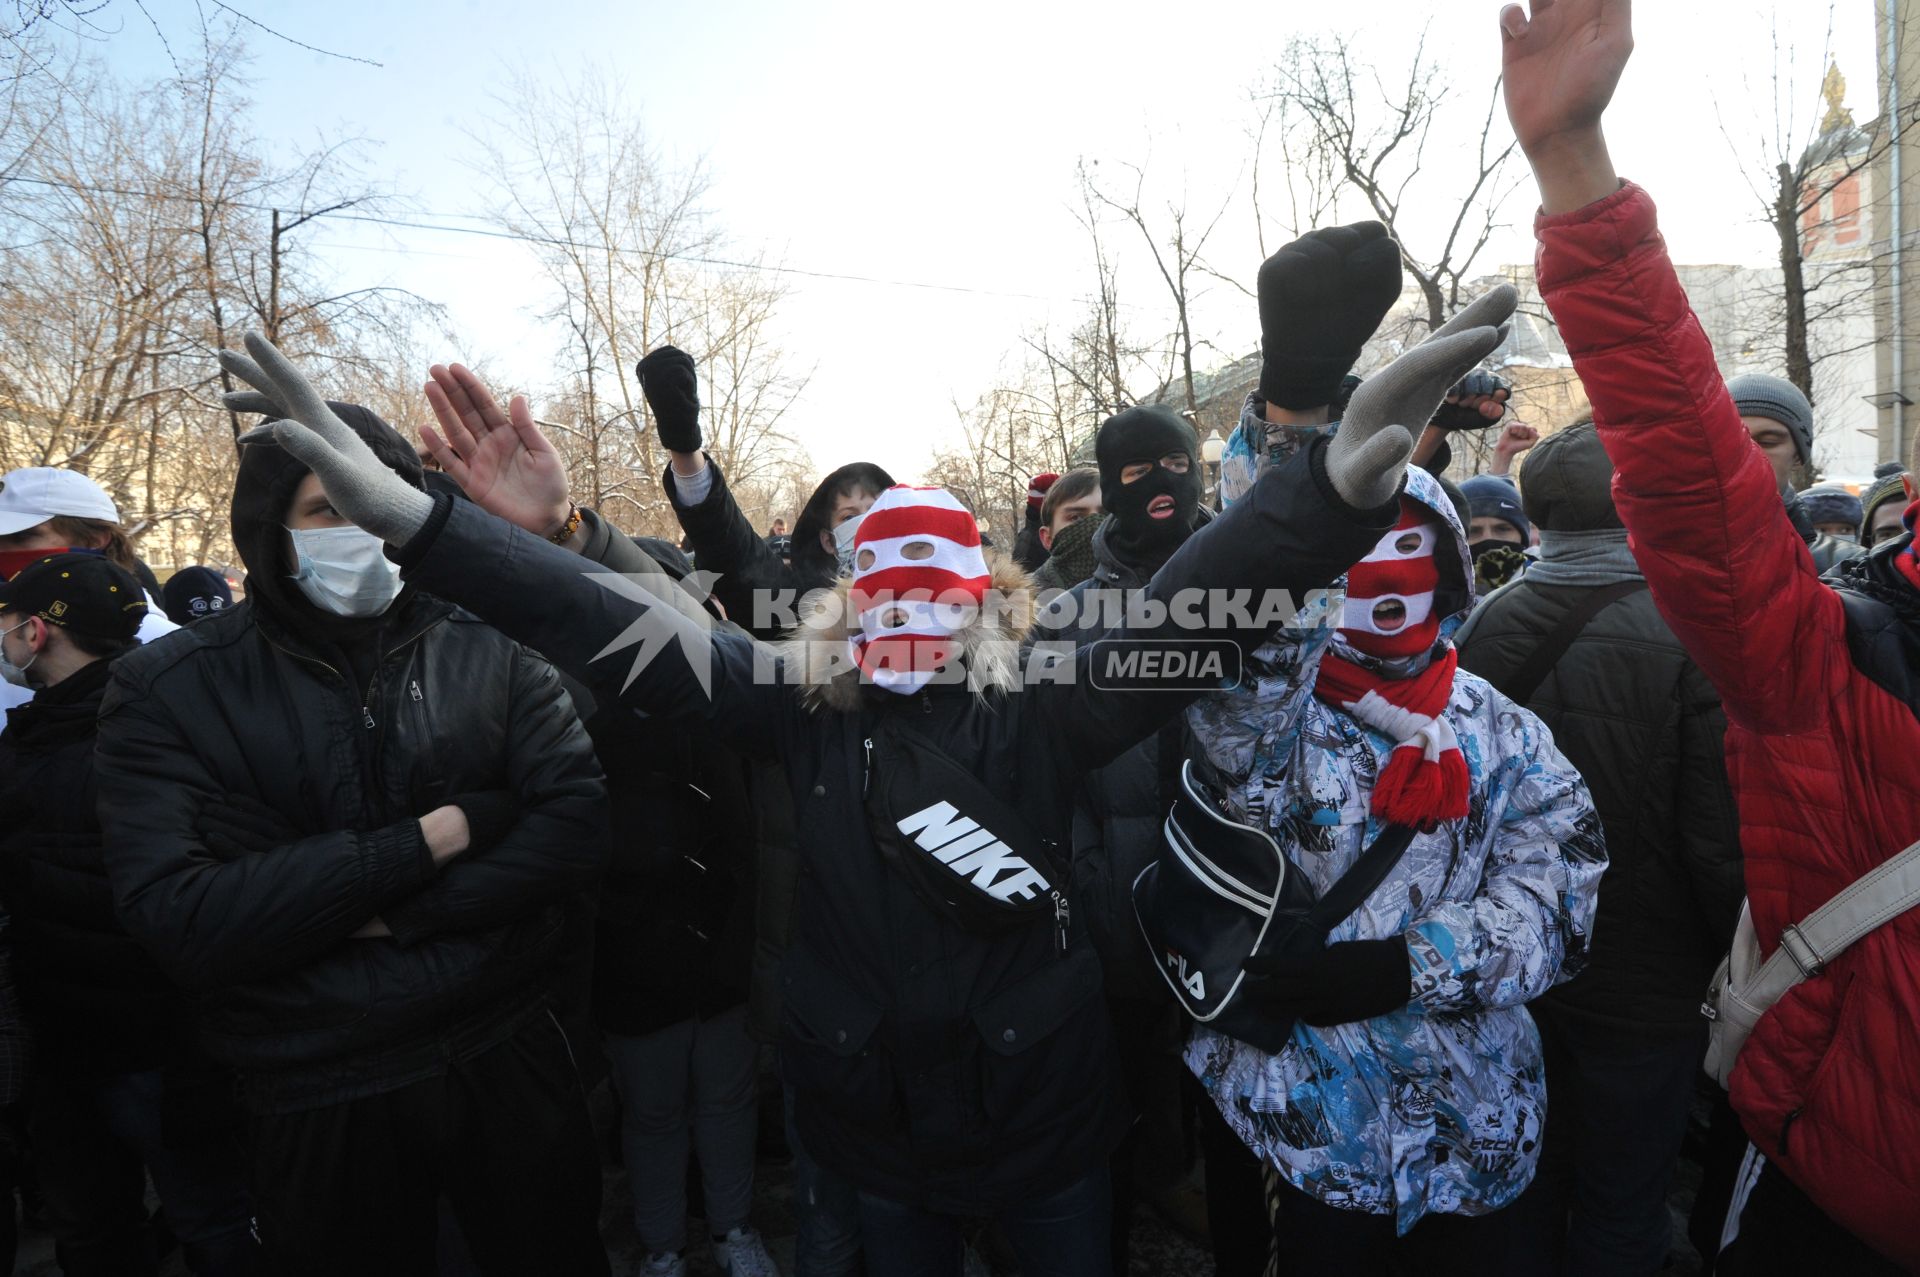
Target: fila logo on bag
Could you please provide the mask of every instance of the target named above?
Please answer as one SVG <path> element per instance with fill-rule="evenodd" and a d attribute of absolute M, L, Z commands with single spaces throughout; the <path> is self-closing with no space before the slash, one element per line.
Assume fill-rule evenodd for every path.
<path fill-rule="evenodd" d="M 958 812 L 951 804 L 941 800 L 896 823 L 901 834 L 914 838 L 915 844 L 976 889 L 997 900 L 1011 904 L 1036 899 L 1051 889 L 1045 877 L 989 830 Z"/>
<path fill-rule="evenodd" d="M 1165 949 L 1163 955 L 1164 964 L 1174 977 L 1196 1001 L 1203 1001 L 1207 998 L 1203 971 L 1196 969 L 1189 970 L 1186 959 L 1173 949 Z"/>

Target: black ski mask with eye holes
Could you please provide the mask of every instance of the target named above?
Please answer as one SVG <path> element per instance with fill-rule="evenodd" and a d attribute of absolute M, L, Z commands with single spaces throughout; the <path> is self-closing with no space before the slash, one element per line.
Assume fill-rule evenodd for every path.
<path fill-rule="evenodd" d="M 1159 566 L 1194 530 L 1205 491 L 1198 455 L 1198 437 L 1192 426 L 1164 406 L 1133 406 L 1107 419 L 1098 430 L 1095 446 L 1103 506 L 1113 517 L 1103 532 L 1110 550 L 1127 562 Z M 1180 475 L 1158 464 L 1161 457 L 1182 452 L 1188 459 L 1187 472 Z M 1158 498 L 1170 498 L 1174 506 L 1170 517 L 1155 518 L 1148 512 Z M 1150 464 L 1152 470 L 1130 483 L 1121 482 L 1124 469 L 1133 464 Z"/>

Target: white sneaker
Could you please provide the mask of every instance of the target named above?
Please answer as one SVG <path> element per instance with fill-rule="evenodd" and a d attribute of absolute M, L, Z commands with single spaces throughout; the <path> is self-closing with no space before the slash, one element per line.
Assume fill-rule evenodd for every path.
<path fill-rule="evenodd" d="M 780 1277 L 779 1270 L 768 1252 L 761 1236 L 750 1226 L 731 1230 L 724 1238 L 713 1242 L 714 1262 L 727 1277 Z"/>
<path fill-rule="evenodd" d="M 665 1254 L 649 1254 L 641 1271 L 643 1277 L 687 1277 L 687 1261 L 683 1253 L 667 1253 Z"/>

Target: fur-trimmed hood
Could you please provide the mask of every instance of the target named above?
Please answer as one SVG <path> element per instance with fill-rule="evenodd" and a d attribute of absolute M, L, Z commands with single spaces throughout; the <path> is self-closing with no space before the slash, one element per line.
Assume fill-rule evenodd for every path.
<path fill-rule="evenodd" d="M 809 710 L 856 711 L 864 695 L 895 695 L 866 682 L 852 662 L 849 641 L 857 631 L 857 622 L 849 601 L 851 578 L 841 577 L 830 588 L 814 591 L 803 600 L 800 624 L 774 644 L 788 680 Z M 1022 672 L 1021 650 L 1032 629 L 1037 611 L 1031 577 L 1009 558 L 994 554 L 988 558 L 990 580 L 984 603 L 974 621 L 956 634 L 967 686 L 978 696 L 1009 693 L 1020 687 Z M 956 681 L 944 671 L 930 686 L 937 687 Z"/>

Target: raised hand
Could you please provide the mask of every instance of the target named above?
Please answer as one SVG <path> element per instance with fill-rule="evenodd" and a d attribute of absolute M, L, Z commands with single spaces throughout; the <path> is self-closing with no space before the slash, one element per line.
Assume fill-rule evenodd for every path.
<path fill-rule="evenodd" d="M 1397 491 L 1413 449 L 1415 433 L 1429 422 L 1451 388 L 1501 344 L 1519 295 L 1511 285 L 1500 285 L 1467 307 L 1418 346 L 1406 352 L 1357 388 L 1325 457 L 1328 477 L 1343 500 L 1358 509 L 1372 509 L 1388 501 Z"/>
<path fill-rule="evenodd" d="M 1477 371 L 1469 374 L 1448 393 L 1430 425 L 1447 432 L 1483 429 L 1498 423 L 1506 410 L 1506 404 L 1511 396 L 1511 388 L 1504 380 L 1489 372 Z"/>
<path fill-rule="evenodd" d="M 457 363 L 450 366 L 434 365 L 423 391 L 441 428 L 422 427 L 422 440 L 447 475 L 481 508 L 539 536 L 550 536 L 566 522 L 572 510 L 565 467 L 559 455 L 535 423 L 524 396 L 514 395 L 504 412 L 486 386 L 469 368 Z"/>
<path fill-rule="evenodd" d="M 1518 4 L 1507 5 L 1499 15 L 1503 36 L 1503 88 L 1512 128 L 1540 183 L 1545 210 L 1550 214 L 1567 212 L 1610 194 L 1618 185 L 1601 132 L 1601 121 L 1632 51 L 1631 0 L 1533 0 L 1530 15 Z"/>
<path fill-rule="evenodd" d="M 698 420 L 698 379 L 696 366 L 691 356 L 671 345 L 658 347 L 646 354 L 637 364 L 636 371 L 663 446 L 672 453 L 697 454 L 703 442 Z"/>
<path fill-rule="evenodd" d="M 254 332 L 244 338 L 247 354 L 222 349 L 217 357 L 224 368 L 281 409 L 286 416 L 272 426 L 276 442 L 317 474 L 335 510 L 391 545 L 405 544 L 424 526 L 433 508 L 433 499 L 401 477 L 378 458 L 354 430 L 341 421 L 314 387 L 273 345 Z M 235 411 L 255 411 L 253 397 L 243 392 L 231 392 L 240 398 Z"/>
<path fill-rule="evenodd" d="M 1495 444 L 1496 465 L 1503 460 L 1509 466 L 1514 458 L 1535 446 L 1539 440 L 1539 432 L 1534 427 L 1518 422 L 1511 422 L 1504 427 Z"/>
<path fill-rule="evenodd" d="M 1379 221 L 1317 229 L 1281 248 L 1261 265 L 1256 282 L 1262 337 L 1261 398 L 1275 407 L 1291 410 L 1311 409 L 1332 403 L 1363 348 L 1401 292 L 1402 268 L 1400 249 Z"/>

